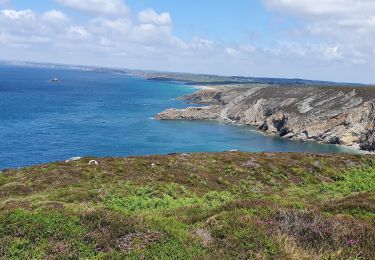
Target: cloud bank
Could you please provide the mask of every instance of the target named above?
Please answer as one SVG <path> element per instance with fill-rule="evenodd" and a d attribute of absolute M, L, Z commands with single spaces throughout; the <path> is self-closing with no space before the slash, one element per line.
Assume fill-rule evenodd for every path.
<path fill-rule="evenodd" d="M 57 9 L 39 13 L 29 9 L 25 10 L 4 9 L 0 11 L 0 58 L 109 66 L 146 69 L 237 75 L 281 77 L 297 77 L 343 81 L 375 82 L 375 77 L 371 73 L 374 68 L 375 49 L 372 43 L 375 39 L 375 2 L 368 0 L 318 0 L 314 1 L 302 0 L 263 0 L 264 5 L 274 18 L 290 16 L 299 21 L 296 25 L 279 32 L 269 44 L 258 44 L 251 42 L 216 41 L 197 35 L 189 39 L 176 36 L 173 31 L 173 16 L 167 12 L 157 12 L 150 8 L 134 13 L 120 0 L 53 0 L 60 5 L 70 11 L 84 14 L 85 19 L 78 19 Z"/>
<path fill-rule="evenodd" d="M 58 3 L 66 7 L 79 11 L 108 15 L 125 15 L 128 13 L 128 9 L 123 2 L 124 1 L 118 0 L 54 0 Z"/>
<path fill-rule="evenodd" d="M 264 0 L 266 6 L 271 10 L 276 11 L 282 14 L 288 14 L 296 17 L 304 22 L 304 26 L 297 29 L 300 35 L 308 35 L 318 37 L 325 40 L 327 42 L 331 42 L 335 44 L 336 52 L 340 52 L 339 56 L 348 61 L 354 63 L 373 65 L 375 50 L 375 45 L 371 44 L 375 41 L 375 1 L 369 0 L 317 0 L 313 1 L 305 0 Z"/>

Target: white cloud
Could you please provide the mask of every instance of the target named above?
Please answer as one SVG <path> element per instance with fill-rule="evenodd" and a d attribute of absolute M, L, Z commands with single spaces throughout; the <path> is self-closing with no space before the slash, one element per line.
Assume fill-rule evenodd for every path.
<path fill-rule="evenodd" d="M 364 71 L 370 71 L 374 68 L 368 65 L 375 59 L 373 19 L 368 17 L 372 11 L 363 11 L 363 15 L 358 18 L 345 7 L 340 7 L 334 12 L 332 3 L 339 3 L 332 0 L 317 0 L 313 3 L 305 0 L 296 1 L 290 0 L 263 0 L 271 11 L 294 16 L 302 22 L 292 28 L 296 33 L 288 36 L 281 41 L 278 34 L 274 34 L 274 42 L 261 45 L 256 45 L 251 42 L 234 42 L 214 41 L 205 37 L 195 36 L 184 40 L 173 33 L 173 21 L 171 15 L 167 12 L 158 13 L 151 9 L 147 9 L 132 15 L 122 1 L 86 0 L 55 0 L 67 7 L 93 14 L 78 20 L 58 10 L 51 10 L 44 13 L 39 13 L 29 10 L 0 10 L 0 58 L 4 58 L 71 63 L 79 63 L 147 69 L 243 75 L 281 77 L 297 77 L 349 81 L 375 81 L 371 73 L 367 73 L 367 79 L 363 78 Z M 296 35 L 302 37 L 307 35 L 313 41 L 296 39 Z"/>
<path fill-rule="evenodd" d="M 230 55 L 239 55 L 240 53 L 240 51 L 234 48 L 229 47 L 227 48 L 226 49 L 226 53 Z"/>
<path fill-rule="evenodd" d="M 271 0 L 263 0 L 266 6 L 272 11 L 278 12 L 282 15 L 288 14 L 293 16 L 304 23 L 298 30 L 299 36 L 308 35 L 316 37 L 322 41 L 331 43 L 332 47 L 325 52 L 325 56 L 336 58 L 344 57 L 348 62 L 359 63 L 367 62 L 372 65 L 374 58 L 375 46 L 372 44 L 375 40 L 375 1 L 371 0 Z"/>
<path fill-rule="evenodd" d="M 331 18 L 353 18 L 359 20 L 366 18 L 370 18 L 367 15 L 373 16 L 375 9 L 375 2 L 372 0 L 316 0 L 312 1 L 310 0 L 263 0 L 267 6 L 271 9 L 278 10 L 283 12 L 287 12 L 301 17 L 315 18 L 325 16 L 323 17 L 331 16 Z"/>
<path fill-rule="evenodd" d="M 257 49 L 254 45 L 250 44 L 245 44 L 247 45 L 242 45 L 241 48 L 242 51 L 246 53 L 253 53 L 257 51 Z"/>
<path fill-rule="evenodd" d="M 355 34 L 363 34 L 368 33 L 375 34 L 375 1 L 371 0 L 316 0 L 312 1 L 306 0 L 264 0 L 267 6 L 273 10 L 291 14 L 307 22 L 309 31 L 316 34 L 328 34 L 332 33 L 337 36 L 345 31 L 349 31 Z"/>
<path fill-rule="evenodd" d="M 148 9 L 140 12 L 138 16 L 140 23 L 147 24 L 153 24 L 163 26 L 171 26 L 172 22 L 172 21 L 171 17 L 169 13 L 165 13 L 157 14 L 154 10 L 150 9 Z"/>
<path fill-rule="evenodd" d="M 128 9 L 126 5 L 124 4 L 122 0 L 54 0 L 58 3 L 67 7 L 75 10 L 84 12 L 100 14 L 109 15 L 123 15 L 128 13 Z"/>
<path fill-rule="evenodd" d="M 0 31 L 5 35 L 14 34 L 21 38 L 23 37 L 28 38 L 35 34 L 35 30 L 41 29 L 37 23 L 37 19 L 36 15 L 33 11 L 29 10 L 23 10 L 19 11 L 7 9 L 0 11 Z"/>
<path fill-rule="evenodd" d="M 55 10 L 51 10 L 46 12 L 42 15 L 42 20 L 48 23 L 48 22 L 53 23 L 65 23 L 69 21 L 69 19 L 65 14 L 60 11 Z"/>
<path fill-rule="evenodd" d="M 161 57 L 167 53 L 179 56 L 181 52 L 187 52 L 195 50 L 209 48 L 213 45 L 212 41 L 199 38 L 194 38 L 190 41 L 185 41 L 173 35 L 172 30 L 172 19 L 168 13 L 157 13 L 150 9 L 141 12 L 135 17 L 102 16 L 90 19 L 80 24 L 71 19 L 60 11 L 55 10 L 51 10 L 42 14 L 36 13 L 30 10 L 4 10 L 0 12 L 0 32 L 2 45 L 15 47 L 22 43 L 22 48 L 38 49 L 40 44 L 44 44 L 50 41 L 50 48 L 55 48 L 57 52 L 95 52 L 95 56 L 99 56 L 105 54 L 108 56 L 113 56 L 126 53 L 129 57 L 136 57 L 151 58 L 157 55 Z M 32 43 L 29 36 L 38 37 L 43 40 L 38 41 L 34 38 Z"/>
<path fill-rule="evenodd" d="M 194 49 L 212 49 L 214 46 L 215 42 L 211 40 L 206 39 L 197 37 L 193 37 L 193 38 L 190 44 L 190 47 Z"/>
<path fill-rule="evenodd" d="M 97 18 L 92 20 L 89 23 L 89 30 L 96 34 L 106 35 L 108 37 L 117 37 L 121 35 L 128 34 L 131 29 L 133 26 L 132 20 L 120 18 L 116 19 Z"/>
<path fill-rule="evenodd" d="M 30 10 L 23 10 L 19 11 L 7 9 L 1 11 L 2 15 L 7 19 L 15 21 L 18 20 L 30 19 L 34 19 L 34 13 Z"/>
<path fill-rule="evenodd" d="M 78 40 L 77 37 L 81 39 L 86 39 L 90 37 L 90 33 L 82 26 L 72 26 L 68 29 L 67 33 L 74 38 L 76 38 L 76 40 Z"/>
<path fill-rule="evenodd" d="M 344 55 L 340 52 L 339 47 L 340 46 L 334 46 L 326 48 L 324 53 L 326 58 L 329 60 L 341 59 L 343 56 Z"/>

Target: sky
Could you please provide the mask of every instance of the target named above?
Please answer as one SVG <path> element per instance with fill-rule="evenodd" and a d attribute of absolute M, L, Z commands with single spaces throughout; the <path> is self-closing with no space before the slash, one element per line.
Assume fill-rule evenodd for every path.
<path fill-rule="evenodd" d="M 369 0 L 206 0 L 70 0 L 0 0 L 0 59 L 102 66 L 120 68 L 246 76 L 265 77 L 299 78 L 345 82 L 375 83 L 375 0 Z"/>

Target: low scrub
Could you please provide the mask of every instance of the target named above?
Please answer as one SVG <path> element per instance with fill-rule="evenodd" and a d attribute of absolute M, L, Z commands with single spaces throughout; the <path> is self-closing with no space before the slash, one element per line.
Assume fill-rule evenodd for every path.
<path fill-rule="evenodd" d="M 191 154 L 126 158 L 110 158 L 96 159 L 100 165 L 88 165 L 89 158 L 67 163 L 62 162 L 16 170 L 7 170 L 0 173 L 0 259 L 64 259 L 68 258 L 109 259 L 276 259 L 375 259 L 375 156 L 337 155 L 283 154 L 228 152 L 230 153 Z"/>

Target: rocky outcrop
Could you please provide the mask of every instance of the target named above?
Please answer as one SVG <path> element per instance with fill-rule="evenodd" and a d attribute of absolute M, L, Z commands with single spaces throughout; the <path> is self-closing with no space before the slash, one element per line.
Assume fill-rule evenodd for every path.
<path fill-rule="evenodd" d="M 180 98 L 188 102 L 206 105 L 201 107 L 191 107 L 183 110 L 169 109 L 157 115 L 156 118 L 162 120 L 215 120 L 225 122 L 234 122 L 257 127 L 261 130 L 287 139 L 354 146 L 369 151 L 375 150 L 375 88 L 364 87 L 257 87 L 244 89 L 224 89 L 202 90 L 190 95 Z"/>
<path fill-rule="evenodd" d="M 168 109 L 165 111 L 157 115 L 156 118 L 160 120 L 220 120 L 220 116 L 221 106 L 208 106 L 206 107 L 191 107 L 184 109 L 180 110 L 176 109 Z"/>
<path fill-rule="evenodd" d="M 364 150 L 371 151 L 375 151 L 375 132 L 373 131 L 372 131 L 368 133 L 365 133 L 362 137 L 360 141 L 360 148 Z"/>

